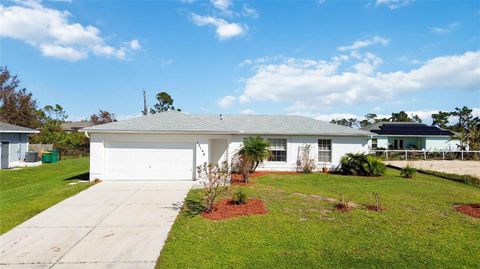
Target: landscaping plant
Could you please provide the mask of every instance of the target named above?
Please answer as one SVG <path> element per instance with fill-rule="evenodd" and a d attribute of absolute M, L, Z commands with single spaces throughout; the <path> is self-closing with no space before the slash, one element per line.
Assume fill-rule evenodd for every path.
<path fill-rule="evenodd" d="M 243 145 L 233 157 L 232 162 L 242 175 L 245 183 L 248 183 L 248 179 L 249 173 L 254 172 L 258 165 L 270 156 L 270 152 L 269 149 L 270 143 L 266 140 L 259 136 L 254 137 L 249 137 L 245 139 Z"/>
<path fill-rule="evenodd" d="M 360 176 L 382 176 L 385 172 L 386 168 L 384 164 L 381 159 L 372 155 L 367 155 L 363 153 L 349 153 L 341 158 L 341 171 L 345 174 Z"/>
<path fill-rule="evenodd" d="M 203 186 L 203 200 L 205 208 L 205 212 L 209 213 L 213 211 L 215 202 L 217 197 L 228 189 L 227 183 L 228 181 L 228 164 L 224 161 L 220 167 L 218 164 L 209 164 L 205 163 L 197 167 L 197 177 L 201 182 Z"/>
<path fill-rule="evenodd" d="M 415 178 L 416 172 L 417 172 L 415 168 L 414 168 L 409 165 L 407 165 L 407 166 L 401 169 L 400 174 L 402 177 L 407 178 Z"/>
<path fill-rule="evenodd" d="M 235 204 L 239 205 L 246 204 L 248 200 L 248 199 L 247 195 L 243 189 L 239 188 L 240 189 L 235 190 L 234 194 L 233 192 L 232 200 Z"/>
<path fill-rule="evenodd" d="M 311 173 L 316 170 L 316 162 L 314 158 L 311 158 L 311 144 L 305 144 L 302 149 L 301 161 L 302 169 L 303 167 L 303 172 L 308 174 Z"/>

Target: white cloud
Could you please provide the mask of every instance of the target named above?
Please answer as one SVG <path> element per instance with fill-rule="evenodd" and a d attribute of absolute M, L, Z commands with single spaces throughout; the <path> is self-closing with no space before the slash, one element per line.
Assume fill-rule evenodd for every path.
<path fill-rule="evenodd" d="M 367 53 L 361 55 L 361 63 L 366 63 L 370 66 L 360 66 L 356 63 L 352 63 L 353 68 L 343 68 L 347 71 L 341 71 L 345 62 L 339 59 L 330 61 L 288 58 L 279 63 L 265 63 L 257 65 L 253 75 L 245 79 L 245 85 L 242 94 L 237 98 L 240 102 L 245 103 L 251 101 L 270 101 L 281 102 L 303 106 L 307 109 L 344 104 L 370 103 L 376 101 L 387 102 L 407 93 L 432 89 L 441 90 L 478 90 L 480 86 L 480 51 L 470 51 L 463 54 L 437 57 L 426 61 L 417 68 L 409 71 L 400 71 L 384 72 L 376 71 L 377 66 L 381 63 L 381 59 L 374 55 Z"/>
<path fill-rule="evenodd" d="M 253 115 L 258 114 L 253 110 L 249 109 L 246 109 L 239 112 L 242 114 L 245 115 Z"/>
<path fill-rule="evenodd" d="M 401 7 L 405 6 L 413 2 L 413 0 L 375 0 L 375 5 L 377 6 L 381 6 L 383 5 L 388 7 L 388 8 L 392 10 L 397 9 Z"/>
<path fill-rule="evenodd" d="M 74 61 L 87 58 L 89 54 L 110 58 L 126 59 L 127 54 L 132 51 L 140 48 L 139 40 L 133 40 L 121 46 L 115 47 L 108 45 L 105 40 L 101 35 L 99 29 L 91 25 L 84 26 L 79 23 L 70 22 L 72 15 L 68 12 L 45 7 L 40 2 L 34 1 L 27 1 L 16 5 L 8 6 L 0 5 L 0 20 L 3 24 L 0 28 L 0 36 L 21 40 L 39 49 L 43 55 L 53 57 Z"/>
<path fill-rule="evenodd" d="M 430 27 L 430 31 L 437 34 L 447 34 L 452 32 L 461 24 L 457 23 L 450 23 L 450 24 L 444 27 Z"/>
<path fill-rule="evenodd" d="M 383 45 L 388 45 L 390 41 L 391 40 L 378 36 L 372 37 L 374 38 L 363 40 L 359 40 L 355 41 L 352 45 L 338 47 L 339 52 L 340 51 L 352 51 L 367 47 L 378 44 Z"/>
<path fill-rule="evenodd" d="M 199 26 L 211 25 L 215 27 L 217 36 L 220 40 L 224 40 L 243 35 L 246 33 L 246 27 L 236 23 L 230 23 L 221 18 L 210 16 L 203 16 L 193 13 L 191 17 L 194 23 Z"/>
<path fill-rule="evenodd" d="M 232 5 L 232 1 L 230 0 L 210 0 L 210 1 L 214 7 L 227 14 L 231 12 L 230 9 L 230 8 Z"/>
<path fill-rule="evenodd" d="M 259 15 L 256 9 L 253 8 L 248 6 L 249 5 L 243 5 L 242 14 L 243 16 L 250 17 L 256 19 L 260 16 Z"/>
<path fill-rule="evenodd" d="M 235 102 L 238 99 L 234 96 L 225 96 L 218 101 L 218 105 L 222 108 L 228 108 L 232 106 Z"/>

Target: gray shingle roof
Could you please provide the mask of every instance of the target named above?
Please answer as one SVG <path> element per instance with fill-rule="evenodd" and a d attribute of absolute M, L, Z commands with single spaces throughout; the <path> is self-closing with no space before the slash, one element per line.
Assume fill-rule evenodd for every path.
<path fill-rule="evenodd" d="M 333 124 L 301 116 L 273 115 L 223 115 L 220 119 L 220 115 L 204 115 L 194 114 L 192 115 L 174 111 L 160 113 L 134 118 L 123 121 L 94 126 L 82 129 L 82 131 L 93 132 L 214 132 L 236 134 L 267 134 L 300 135 L 333 135 L 356 136 L 368 136 L 373 134 L 365 131 Z"/>
<path fill-rule="evenodd" d="M 3 122 L 0 122 L 0 133 L 38 133 L 39 131 L 32 129 L 20 126 L 7 123 Z"/>
<path fill-rule="evenodd" d="M 173 111 L 165 112 L 132 118 L 122 121 L 108 123 L 80 129 L 83 131 L 92 132 L 104 131 L 109 132 L 114 131 L 123 132 L 211 132 L 230 133 L 234 130 L 230 130 L 221 125 L 196 118 L 181 112 Z"/>

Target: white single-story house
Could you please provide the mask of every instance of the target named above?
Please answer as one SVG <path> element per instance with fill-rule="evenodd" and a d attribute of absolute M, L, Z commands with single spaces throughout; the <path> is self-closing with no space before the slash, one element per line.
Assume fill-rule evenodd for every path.
<path fill-rule="evenodd" d="M 24 166 L 25 155 L 28 150 L 28 135 L 32 133 L 38 133 L 39 131 L 24 127 L 3 122 L 0 122 L 0 138 L 1 146 L 0 155 L 1 163 L 0 168 L 5 169 L 20 166 Z"/>
<path fill-rule="evenodd" d="M 405 149 L 428 150 L 459 150 L 460 141 L 456 139 L 453 139 L 454 134 L 452 131 L 439 128 L 435 126 L 431 126 L 420 123 L 404 122 L 380 122 L 364 127 L 361 129 L 367 131 L 374 133 L 374 135 L 369 144 L 369 148 L 374 150 L 378 149 L 401 150 Z"/>
<path fill-rule="evenodd" d="M 320 169 L 324 166 L 330 168 L 338 166 L 341 157 L 346 153 L 367 152 L 369 140 L 372 134 L 370 132 L 332 124 L 306 117 L 298 116 L 258 115 L 194 115 L 173 111 L 169 111 L 81 129 L 90 137 L 90 179 L 113 180 L 195 180 L 196 167 L 205 163 L 220 163 L 224 161 L 230 162 L 233 155 L 242 145 L 245 138 L 258 135 L 271 141 L 271 157 L 257 168 L 262 170 L 295 171 L 303 147 L 307 144 L 311 145 L 312 155 Z"/>

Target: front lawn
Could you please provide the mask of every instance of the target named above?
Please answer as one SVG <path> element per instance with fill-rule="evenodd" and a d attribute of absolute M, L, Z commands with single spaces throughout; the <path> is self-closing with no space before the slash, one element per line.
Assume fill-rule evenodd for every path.
<path fill-rule="evenodd" d="M 74 159 L 63 160 L 54 164 L 44 164 L 38 167 L 24 168 L 16 170 L 0 170 L 0 234 L 2 234 L 19 224 L 51 206 L 89 187 L 91 183 L 78 182 L 79 179 L 82 180 L 88 179 L 89 163 L 89 158 L 78 158 Z"/>
<path fill-rule="evenodd" d="M 348 176 L 315 174 L 305 175 L 270 175 L 254 178 L 255 184 L 245 188 L 250 195 L 264 200 L 269 210 L 268 214 L 218 221 L 207 220 L 198 215 L 193 217 L 181 213 L 175 223 L 159 259 L 158 268 L 357 268 L 476 268 L 480 259 L 480 220 L 457 212 L 452 209 L 455 203 L 480 202 L 480 188 L 450 181 L 429 175 L 418 174 L 416 179 L 404 179 L 399 176 L 399 171 L 390 169 L 383 178 L 363 178 Z M 335 211 L 333 204 L 308 195 L 317 195 L 338 198 L 342 195 L 360 206 L 347 213 Z M 366 210 L 363 204 L 373 203 L 370 195 L 374 192 L 380 193 L 381 205 L 389 210 L 380 213 Z M 199 190 L 193 190 L 189 195 L 198 195 Z"/>

